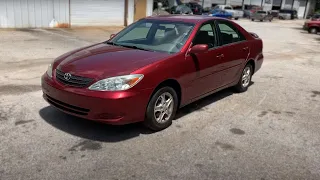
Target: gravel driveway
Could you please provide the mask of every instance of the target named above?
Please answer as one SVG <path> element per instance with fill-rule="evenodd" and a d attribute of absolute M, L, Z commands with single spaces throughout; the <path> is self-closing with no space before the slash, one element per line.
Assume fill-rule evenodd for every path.
<path fill-rule="evenodd" d="M 253 82 L 248 91 L 238 95 L 228 89 L 196 102 L 180 110 L 172 126 L 162 132 L 152 133 L 139 124 L 120 126 L 103 125 L 70 116 L 63 113 L 48 105 L 42 98 L 40 83 L 40 77 L 46 70 L 48 63 L 64 52 L 108 38 L 111 32 L 100 29 L 87 29 L 79 33 L 79 30 L 42 30 L 36 29 L 14 30 L 0 30 L 0 176 L 0 180 L 29 179 L 58 179 L 113 179 L 153 179 L 266 179 L 320 179 L 320 36 L 308 34 L 301 29 L 303 21 L 267 22 L 253 22 L 242 20 L 237 22 L 250 31 L 257 33 L 264 41 L 264 50 L 265 60 L 262 68 L 253 78 Z"/>

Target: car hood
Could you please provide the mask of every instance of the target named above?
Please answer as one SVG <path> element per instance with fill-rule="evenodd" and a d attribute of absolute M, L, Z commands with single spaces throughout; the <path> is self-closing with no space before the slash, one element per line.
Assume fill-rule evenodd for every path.
<path fill-rule="evenodd" d="M 114 76 L 123 75 L 129 74 L 134 71 L 145 66 L 170 56 L 170 54 L 157 52 L 146 51 L 118 46 L 109 45 L 104 43 L 100 43 L 95 45 L 78 50 L 68 54 L 67 56 L 62 56 L 63 58 L 57 60 L 55 63 L 57 63 L 57 68 L 63 72 L 67 72 L 75 75 L 93 78 L 105 78 Z"/>

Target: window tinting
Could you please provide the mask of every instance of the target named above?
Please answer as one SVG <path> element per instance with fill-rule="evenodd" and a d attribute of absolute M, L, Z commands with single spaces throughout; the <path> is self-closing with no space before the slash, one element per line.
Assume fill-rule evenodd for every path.
<path fill-rule="evenodd" d="M 211 24 L 206 24 L 202 26 L 198 32 L 193 42 L 194 45 L 199 44 L 206 44 L 211 48 L 216 46 L 215 33 L 213 29 L 212 28 Z"/>
<path fill-rule="evenodd" d="M 225 21 L 218 21 L 218 25 L 220 32 L 221 45 L 224 45 L 241 41 L 245 40 L 244 36 L 231 24 Z"/>

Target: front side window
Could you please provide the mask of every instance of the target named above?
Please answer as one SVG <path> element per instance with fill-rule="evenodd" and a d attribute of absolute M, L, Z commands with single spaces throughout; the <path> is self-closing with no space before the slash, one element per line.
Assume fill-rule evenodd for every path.
<path fill-rule="evenodd" d="M 224 45 L 233 43 L 245 40 L 245 38 L 237 29 L 237 28 L 230 23 L 226 21 L 218 21 L 217 23 L 219 31 L 220 31 L 220 35 L 221 45 Z"/>
<path fill-rule="evenodd" d="M 130 26 L 122 31 L 115 37 L 110 41 L 106 42 L 109 44 L 128 47 L 145 50 L 152 51 L 171 53 L 175 53 L 180 51 L 189 37 L 195 25 L 191 23 L 178 22 L 174 22 L 155 20 L 141 20 Z"/>
<path fill-rule="evenodd" d="M 216 34 L 214 30 L 213 29 L 211 24 L 206 24 L 202 26 L 197 33 L 196 37 L 194 38 L 193 45 L 200 44 L 207 44 L 209 48 L 213 48 L 213 47 L 217 46 L 216 39 Z"/>

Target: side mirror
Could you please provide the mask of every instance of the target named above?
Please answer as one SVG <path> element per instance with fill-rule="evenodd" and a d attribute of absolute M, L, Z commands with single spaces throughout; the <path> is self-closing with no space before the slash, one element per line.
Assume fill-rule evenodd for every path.
<path fill-rule="evenodd" d="M 198 45 L 194 45 L 189 51 L 190 54 L 204 53 L 205 52 L 209 50 L 207 49 L 209 49 L 207 44 L 196 44 Z"/>
<path fill-rule="evenodd" d="M 115 35 L 116 34 L 111 34 L 110 37 L 111 40 Z"/>

